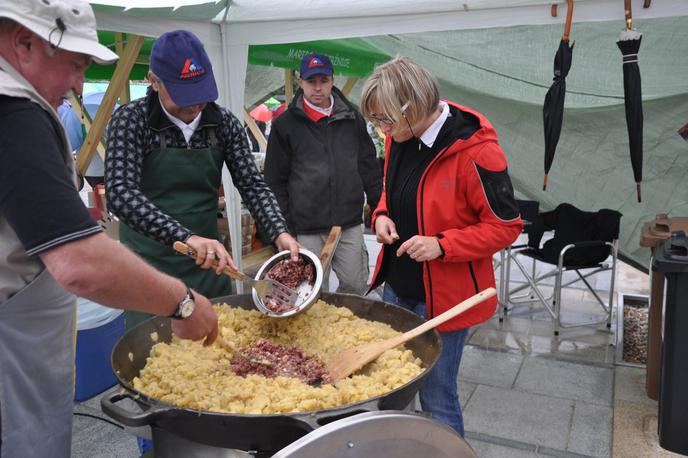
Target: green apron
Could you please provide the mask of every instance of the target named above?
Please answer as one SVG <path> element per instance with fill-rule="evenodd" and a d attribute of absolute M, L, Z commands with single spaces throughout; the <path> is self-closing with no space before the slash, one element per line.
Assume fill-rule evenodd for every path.
<path fill-rule="evenodd" d="M 224 158 L 222 150 L 218 147 L 214 128 L 206 128 L 209 147 L 198 149 L 166 147 L 164 131 L 160 133 L 160 148 L 155 149 L 143 160 L 142 193 L 164 213 L 175 219 L 195 234 L 205 238 L 220 239 L 217 225 L 218 195 Z M 176 253 L 173 248 L 139 233 L 123 224 L 120 228 L 120 241 L 160 271 L 181 279 L 190 287 L 210 298 L 231 294 L 231 279 L 224 275 L 217 276 L 213 269 L 202 269 L 189 257 Z M 126 312 L 127 330 L 147 319 L 151 315 L 139 312 Z"/>

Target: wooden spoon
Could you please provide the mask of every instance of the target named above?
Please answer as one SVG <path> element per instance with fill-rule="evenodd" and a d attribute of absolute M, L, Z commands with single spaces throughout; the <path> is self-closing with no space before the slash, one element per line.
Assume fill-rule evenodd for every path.
<path fill-rule="evenodd" d="M 378 358 L 382 353 L 418 336 L 455 317 L 483 301 L 496 295 L 496 288 L 490 287 L 455 306 L 447 311 L 409 331 L 381 342 L 375 342 L 344 350 L 333 357 L 326 365 L 327 371 L 331 378 L 332 382 L 345 378 L 355 372 L 366 364 Z"/>
<path fill-rule="evenodd" d="M 321 262 L 322 266 L 323 274 L 327 271 L 328 268 L 334 253 L 337 247 L 341 237 L 342 230 L 341 226 L 332 226 L 325 243 L 321 251 L 319 258 Z"/>

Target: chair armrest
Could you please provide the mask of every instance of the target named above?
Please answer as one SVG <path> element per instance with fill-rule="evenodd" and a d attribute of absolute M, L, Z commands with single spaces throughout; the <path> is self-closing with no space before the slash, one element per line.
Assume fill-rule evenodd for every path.
<path fill-rule="evenodd" d="M 614 243 L 610 242 L 602 241 L 583 241 L 579 242 L 576 242 L 565 246 L 561 251 L 559 257 L 559 267 L 561 268 L 563 265 L 563 261 L 565 256 L 568 251 L 573 249 L 580 248 L 586 248 L 608 246 L 611 248 L 612 252 L 615 257 L 615 247 Z"/>
<path fill-rule="evenodd" d="M 572 244 L 567 245 L 564 249 L 566 249 L 570 247 L 573 248 L 586 248 L 602 246 L 607 245 L 612 246 L 610 242 L 600 241 L 582 241 L 580 242 L 576 242 Z"/>

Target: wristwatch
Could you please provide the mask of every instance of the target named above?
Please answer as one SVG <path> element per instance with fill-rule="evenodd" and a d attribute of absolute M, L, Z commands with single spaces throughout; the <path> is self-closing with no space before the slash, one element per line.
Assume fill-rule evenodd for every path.
<path fill-rule="evenodd" d="M 193 294 L 191 290 L 187 287 L 186 296 L 178 303 L 176 311 L 169 318 L 176 319 L 185 319 L 191 316 L 195 308 L 195 303 Z"/>

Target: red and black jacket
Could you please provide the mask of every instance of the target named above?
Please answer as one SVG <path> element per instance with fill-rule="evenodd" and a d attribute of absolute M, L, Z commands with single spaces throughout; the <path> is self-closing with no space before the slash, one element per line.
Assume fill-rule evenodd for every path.
<path fill-rule="evenodd" d="M 499 144 L 495 130 L 483 115 L 466 107 L 447 102 L 452 110 L 456 109 L 467 115 L 478 119 L 480 126 L 468 139 L 457 139 L 438 153 L 423 173 L 417 192 L 417 215 L 419 236 L 437 236 L 445 256 L 423 263 L 423 278 L 428 318 L 436 316 L 475 294 L 495 284 L 492 260 L 493 254 L 515 241 L 523 228 L 507 171 L 507 161 Z M 498 300 L 493 297 L 438 327 L 440 332 L 462 329 L 484 322 L 493 314 Z M 380 250 L 371 287 L 377 287 L 384 279 L 380 272 L 385 250 Z M 388 202 L 384 188 L 380 201 L 373 215 L 372 228 L 378 215 L 387 214 Z M 385 166 L 385 183 L 390 156 L 391 138 L 387 137 Z"/>

